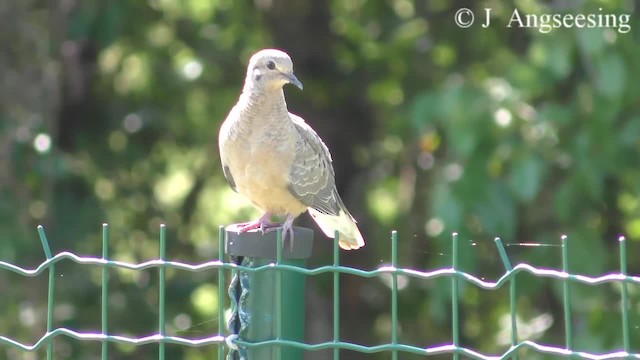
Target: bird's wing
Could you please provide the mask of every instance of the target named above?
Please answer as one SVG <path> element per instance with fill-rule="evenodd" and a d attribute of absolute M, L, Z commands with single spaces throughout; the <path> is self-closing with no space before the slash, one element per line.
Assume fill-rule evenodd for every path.
<path fill-rule="evenodd" d="M 333 238 L 336 230 L 340 233 L 339 246 L 345 250 L 357 249 L 365 245 L 364 240 L 358 228 L 354 219 L 345 206 L 336 189 L 331 157 L 328 149 L 314 130 L 305 123 L 303 119 L 290 113 L 291 119 L 295 125 L 299 135 L 296 148 L 296 155 L 289 171 L 289 191 L 309 208 L 309 212 L 324 233 L 329 237 Z"/>
<path fill-rule="evenodd" d="M 223 163 L 222 166 L 224 175 L 229 185 L 233 191 L 238 192 L 237 187 L 230 170 L 228 166 Z"/>
<path fill-rule="evenodd" d="M 331 156 L 328 149 L 317 134 L 303 119 L 296 115 L 290 114 L 291 119 L 300 135 L 296 145 L 296 155 L 289 171 L 289 191 L 304 204 L 324 214 L 333 215 L 338 215 L 344 206 L 336 191 L 334 173 Z"/>
<path fill-rule="evenodd" d="M 218 140 L 219 151 L 221 163 L 224 175 L 229 185 L 233 191 L 238 192 L 236 183 L 229 167 L 227 163 L 227 149 L 229 141 L 230 133 L 230 128 L 237 118 L 236 106 L 234 106 L 221 126 L 219 131 Z"/>

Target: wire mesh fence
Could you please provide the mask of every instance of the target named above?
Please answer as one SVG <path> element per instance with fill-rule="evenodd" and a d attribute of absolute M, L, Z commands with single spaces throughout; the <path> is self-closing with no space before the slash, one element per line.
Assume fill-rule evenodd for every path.
<path fill-rule="evenodd" d="M 160 226 L 160 251 L 157 259 L 140 263 L 131 263 L 112 260 L 109 255 L 109 227 L 104 223 L 102 230 L 102 257 L 82 257 L 69 252 L 61 252 L 53 257 L 43 227 L 37 227 L 46 260 L 34 269 L 27 269 L 0 260 L 0 269 L 31 278 L 48 271 L 47 331 L 36 343 L 28 344 L 17 341 L 9 334 L 0 334 L 0 346 L 8 346 L 24 352 L 31 352 L 44 348 L 48 359 L 54 359 L 53 343 L 55 337 L 64 336 L 83 342 L 101 342 L 101 359 L 109 359 L 109 344 L 127 344 L 135 346 L 157 344 L 157 359 L 167 359 L 166 347 L 171 344 L 188 347 L 217 346 L 218 359 L 223 359 L 229 350 L 271 347 L 278 349 L 288 347 L 305 351 L 332 350 L 333 359 L 339 359 L 341 349 L 365 353 L 389 353 L 392 359 L 400 359 L 403 352 L 427 356 L 441 354 L 451 354 L 454 359 L 518 359 L 520 350 L 524 348 L 539 354 L 547 354 L 555 358 L 578 359 L 640 359 L 640 353 L 632 351 L 629 294 L 629 285 L 640 285 L 640 276 L 630 276 L 627 272 L 627 246 L 625 237 L 619 237 L 619 272 L 594 277 L 571 273 L 568 264 L 569 253 L 567 237 L 562 237 L 562 270 L 533 267 L 527 264 L 512 266 L 500 239 L 496 238 L 495 243 L 506 272 L 493 283 L 459 270 L 459 243 L 457 233 L 452 236 L 452 262 L 450 267 L 427 271 L 422 271 L 398 267 L 398 234 L 394 231 L 391 235 L 391 264 L 369 271 L 341 266 L 338 242 L 334 242 L 333 264 L 309 269 L 283 263 L 282 250 L 282 232 L 278 230 L 275 262 L 255 267 L 242 266 L 224 259 L 224 228 L 220 228 L 219 259 L 197 264 L 191 264 L 168 260 L 166 250 L 166 226 Z M 228 331 L 223 315 L 217 317 L 217 332 L 197 339 L 167 335 L 166 304 L 166 269 L 174 269 L 188 272 L 217 271 L 217 284 L 226 284 L 226 275 L 231 271 L 251 274 L 272 271 L 277 275 L 273 290 L 278 294 L 288 290 L 282 280 L 282 274 L 288 272 L 310 276 L 332 273 L 333 289 L 333 337 L 331 341 L 314 344 L 283 338 L 281 321 L 275 338 L 264 341 L 252 342 Z M 451 343 L 439 346 L 421 347 L 400 343 L 398 333 L 398 279 L 402 276 L 425 280 L 451 278 Z M 342 341 L 340 331 L 340 276 L 346 274 L 366 278 L 391 276 L 391 337 L 387 343 L 373 346 L 368 346 Z M 598 354 L 582 351 L 574 347 L 571 283 L 594 285 L 616 283 L 620 285 L 621 348 Z M 158 269 L 159 277 L 158 292 L 158 325 L 156 334 L 143 337 L 132 337 L 112 332 L 109 326 L 109 272 L 115 269 L 141 271 L 147 269 Z M 466 282 L 482 289 L 495 290 L 505 286 L 509 286 L 511 346 L 501 354 L 487 354 L 461 345 L 460 294 L 461 282 Z M 564 325 L 564 347 L 548 345 L 529 340 L 519 339 L 517 316 L 517 278 L 519 273 L 527 273 L 536 277 L 553 279 L 562 282 Z M 56 278 L 56 264 L 65 260 L 88 266 L 95 266 L 101 268 L 101 328 L 99 332 L 84 332 L 57 326 L 54 317 Z M 225 286 L 219 285 L 217 295 L 220 308 L 227 304 Z M 281 299 L 274 317 L 280 317 L 283 311 Z"/>

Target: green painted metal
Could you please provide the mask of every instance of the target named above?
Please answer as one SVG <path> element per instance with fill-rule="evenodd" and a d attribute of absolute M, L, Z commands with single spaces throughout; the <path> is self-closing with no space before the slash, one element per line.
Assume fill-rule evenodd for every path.
<path fill-rule="evenodd" d="M 458 360 L 460 355 L 459 351 L 456 351 L 460 348 L 459 333 L 459 278 L 457 270 L 459 267 L 459 259 L 458 252 L 459 254 L 458 234 L 454 232 L 452 239 L 452 268 L 454 272 L 452 278 L 452 292 L 451 297 L 452 319 L 452 333 L 453 345 L 456 350 L 453 354 L 453 359 Z"/>
<path fill-rule="evenodd" d="M 225 327 L 224 310 L 223 312 L 225 301 L 225 286 L 226 284 L 224 271 L 223 267 L 219 267 L 217 272 L 218 276 L 217 286 L 218 290 L 218 312 L 217 316 L 218 320 L 218 334 L 224 334 L 226 329 Z M 220 225 L 218 236 L 218 259 L 219 263 L 223 263 L 224 259 L 224 253 L 225 235 L 224 227 Z M 225 348 L 224 348 L 223 344 L 218 344 L 218 359 L 220 360 L 224 359 Z"/>
<path fill-rule="evenodd" d="M 628 287 L 626 279 L 621 281 L 622 293 L 621 309 L 622 321 L 623 345 L 626 353 L 630 353 L 629 312 L 628 314 L 629 306 L 628 291 Z M 620 261 L 620 273 L 626 278 L 627 274 L 627 262 L 626 245 L 626 241 L 625 237 L 619 237 Z"/>
<path fill-rule="evenodd" d="M 101 280 L 102 295 L 101 300 L 101 312 L 102 334 L 109 334 L 108 325 L 108 264 L 104 264 L 102 267 Z M 102 241 L 102 259 L 106 261 L 109 257 L 109 229 L 108 224 L 103 224 Z M 108 359 L 108 343 L 104 338 L 101 343 L 101 359 Z"/>
<path fill-rule="evenodd" d="M 313 231 L 301 232 L 299 228 L 294 229 L 295 240 L 292 244 L 290 238 L 284 243 L 282 229 L 278 228 L 276 232 L 262 235 L 254 233 L 226 233 L 227 244 L 245 239 L 249 241 L 256 238 L 260 240 L 254 249 L 236 247 L 231 255 L 240 260 L 240 264 L 249 268 L 272 266 L 272 271 L 249 273 L 239 269 L 235 271 L 229 291 L 234 310 L 232 316 L 237 317 L 230 322 L 230 331 L 237 337 L 239 346 L 228 359 L 257 359 L 272 360 L 281 359 L 285 360 L 302 359 L 303 351 L 298 348 L 280 345 L 284 340 L 304 342 L 305 314 L 305 289 L 307 278 L 304 274 L 285 271 L 280 267 L 284 265 L 304 268 L 307 259 L 295 258 L 299 247 L 312 246 Z M 265 342 L 270 340 L 277 341 L 275 346 L 254 347 L 247 350 L 241 345 L 241 341 L 253 343 Z M 251 254 L 258 254 L 262 252 L 262 256 L 243 256 L 235 251 L 244 251 Z M 268 257 L 275 246 L 275 259 Z M 287 255 L 294 257 L 285 256 L 283 245 L 287 247 Z"/>
<path fill-rule="evenodd" d="M 306 278 L 304 275 L 287 272 L 275 268 L 274 271 L 254 273 L 250 281 L 252 293 L 248 302 L 248 309 L 253 315 L 254 322 L 249 328 L 246 338 L 254 342 L 259 342 L 275 338 L 281 342 L 275 344 L 285 344 L 282 339 L 293 340 L 300 342 L 304 341 L 304 325 L 305 311 L 303 298 Z M 274 348 L 269 346 L 255 349 L 248 352 L 251 359 L 302 359 L 302 351 L 293 347 L 286 347 L 279 345 Z M 269 259 L 257 259 L 251 262 L 251 267 L 267 266 L 272 263 Z M 283 260 L 280 264 L 286 264 L 298 267 L 304 265 L 304 260 Z M 286 290 L 281 284 L 286 283 Z M 276 285 L 274 293 L 274 281 Z M 279 313 L 280 316 L 273 316 Z"/>
<path fill-rule="evenodd" d="M 295 350 L 299 354 L 305 351 L 332 350 L 335 360 L 339 358 L 341 349 L 366 353 L 386 352 L 393 358 L 402 358 L 402 352 L 428 356 L 440 354 L 448 354 L 458 358 L 489 360 L 517 358 L 519 350 L 526 349 L 530 352 L 549 355 L 553 358 L 606 359 L 640 359 L 640 353 L 631 353 L 629 286 L 640 286 L 640 276 L 628 276 L 627 271 L 627 256 L 626 239 L 619 237 L 620 272 L 596 276 L 588 276 L 570 273 L 569 254 L 570 248 L 566 237 L 562 237 L 562 270 L 539 268 L 525 264 L 511 265 L 501 241 L 496 238 L 496 245 L 506 271 L 497 281 L 486 281 L 459 270 L 459 250 L 457 233 L 453 238 L 452 267 L 426 271 L 400 268 L 397 259 L 398 252 L 397 233 L 391 233 L 391 264 L 370 271 L 341 266 L 339 246 L 335 242 L 333 264 L 310 269 L 304 268 L 304 260 L 288 260 L 281 249 L 274 260 L 263 259 L 239 263 L 224 261 L 224 228 L 220 228 L 220 241 L 218 259 L 198 264 L 190 264 L 168 260 L 166 256 L 166 227 L 160 228 L 160 257 L 139 264 L 109 260 L 109 227 L 105 224 L 102 229 L 103 241 L 102 257 L 81 257 L 69 252 L 62 252 L 52 256 L 43 227 L 38 227 L 38 232 L 46 260 L 35 269 L 26 269 L 0 260 L 0 271 L 10 271 L 22 276 L 34 277 L 48 271 L 47 332 L 34 344 L 25 344 L 0 334 L 0 346 L 10 346 L 23 351 L 47 350 L 47 359 L 53 359 L 53 341 L 58 335 L 79 341 L 100 342 L 102 346 L 102 359 L 107 359 L 109 347 L 113 343 L 134 345 L 157 344 L 159 348 L 159 358 L 163 358 L 163 348 L 168 344 L 191 347 L 218 346 L 218 358 L 222 359 L 227 349 L 241 347 L 251 353 L 281 348 L 281 360 L 302 357 L 286 357 Z M 452 343 L 425 348 L 400 343 L 398 336 L 399 276 L 428 281 L 440 278 L 452 279 Z M 340 277 L 343 273 L 367 279 L 383 276 L 392 276 L 391 306 L 392 326 L 390 343 L 367 346 L 340 341 Z M 197 340 L 165 335 L 165 321 L 166 269 L 193 272 L 216 270 L 218 289 L 218 332 Z M 584 352 L 574 347 L 571 308 L 571 283 L 591 285 L 614 283 L 621 286 L 620 313 L 622 318 L 621 349 L 602 354 Z M 512 345 L 500 355 L 484 354 L 461 345 L 459 316 L 460 282 L 488 290 L 495 290 L 508 283 L 510 290 Z M 137 271 L 159 268 L 159 297 L 158 334 L 141 337 L 125 336 L 110 332 L 108 321 L 109 272 L 113 269 L 125 269 Z M 516 318 L 517 308 L 516 278 L 521 272 L 562 283 L 566 342 L 564 348 L 518 339 Z M 61 261 L 70 261 L 85 266 L 96 266 L 102 268 L 101 331 L 95 333 L 79 332 L 71 329 L 56 327 L 54 316 L 56 276 L 55 265 Z M 278 286 L 252 286 L 253 291 L 261 291 L 266 294 L 276 291 L 270 304 L 254 304 L 253 316 L 270 322 L 276 328 L 267 336 L 245 338 L 228 334 L 224 326 L 222 310 L 225 306 L 225 275 L 227 271 L 241 272 L 263 284 L 274 284 Z M 296 338 L 288 334 L 304 328 L 304 317 L 292 316 L 296 312 L 304 313 L 304 301 L 292 301 L 296 294 L 304 294 L 304 280 L 319 274 L 332 274 L 334 283 L 334 332 L 332 341 L 312 344 L 305 343 L 302 337 Z"/>
<path fill-rule="evenodd" d="M 159 334 L 161 339 L 158 344 L 159 346 L 159 360 L 165 360 L 166 354 L 166 349 L 165 342 L 162 340 L 166 335 L 166 266 L 162 265 L 159 268 L 159 318 L 158 316 L 159 324 Z M 160 228 L 160 250 L 159 248 L 160 255 L 159 259 L 164 262 L 166 259 L 166 227 L 163 223 Z"/>
<path fill-rule="evenodd" d="M 391 248 L 392 250 L 391 265 L 394 271 L 392 274 L 392 294 L 391 292 L 392 300 L 392 307 L 391 311 L 392 317 L 391 327 L 392 333 L 392 338 L 391 345 L 398 345 L 398 323 L 399 325 L 398 316 L 398 275 L 396 271 L 395 271 L 398 267 L 398 236 L 397 231 L 393 230 L 391 236 L 392 244 Z M 392 350 L 392 360 L 398 360 L 398 350 Z"/>
<path fill-rule="evenodd" d="M 52 332 L 55 319 L 54 318 L 55 283 L 55 266 L 53 263 L 49 268 L 48 296 L 47 307 L 47 332 L 48 334 Z M 46 235 L 42 226 L 38 226 L 37 228 L 43 249 L 47 260 L 51 260 L 52 256 Z M 53 357 L 53 337 L 47 343 L 47 360 L 51 360 Z"/>
<path fill-rule="evenodd" d="M 276 290 L 275 297 L 276 307 L 275 312 L 276 334 L 276 340 L 283 340 L 283 297 L 286 298 L 282 293 L 283 289 L 282 281 L 283 277 L 282 270 L 277 269 L 275 274 L 276 278 Z M 282 249 L 283 247 L 282 228 L 277 228 L 276 245 L 276 265 L 282 264 Z M 282 359 L 282 347 L 277 345 L 275 357 L 252 356 L 253 359 Z M 259 299 L 258 303 L 262 304 L 262 296 L 272 294 L 271 290 L 267 288 L 264 292 L 258 292 L 253 294 Z M 263 309 L 259 308 L 249 312 L 253 314 L 258 313 L 271 313 L 273 309 Z M 304 287 L 301 292 L 297 292 L 298 289 L 292 288 L 292 294 L 304 294 Z M 297 354 L 296 358 L 300 358 L 302 354 Z M 272 282 L 263 282 L 261 284 L 268 284 Z M 304 334 L 304 327 L 300 333 Z M 289 359 L 293 359 L 293 357 L 286 357 Z M 303 298 L 298 300 L 300 300 L 304 303 Z M 300 323 L 304 324 L 304 320 Z M 298 340 L 305 340 L 303 338 Z"/>
<path fill-rule="evenodd" d="M 337 271 L 333 271 L 333 340 L 336 345 L 340 342 L 340 273 Z M 335 231 L 334 235 L 333 250 L 333 265 L 334 269 L 338 269 L 340 267 L 339 262 L 339 246 L 338 246 L 340 235 L 338 231 Z M 336 346 L 333 349 L 333 359 L 338 360 L 340 357 L 340 348 Z"/>
<path fill-rule="evenodd" d="M 564 310 L 565 332 L 565 342 L 566 350 L 572 352 L 573 346 L 573 333 L 571 315 L 571 300 L 570 277 L 566 275 L 563 282 L 563 302 Z M 562 269 L 565 274 L 569 274 L 568 253 L 568 245 L 567 236 L 563 235 L 561 239 L 562 243 Z"/>
<path fill-rule="evenodd" d="M 511 335 L 512 347 L 515 347 L 518 343 L 517 320 L 517 303 L 516 282 L 516 278 L 514 277 L 510 279 L 510 309 L 511 331 Z M 509 260 L 504 247 L 500 238 L 495 238 L 495 242 L 504 265 L 507 273 L 511 272 L 513 268 Z M 519 358 L 518 353 L 516 351 L 511 359 L 518 360 Z"/>

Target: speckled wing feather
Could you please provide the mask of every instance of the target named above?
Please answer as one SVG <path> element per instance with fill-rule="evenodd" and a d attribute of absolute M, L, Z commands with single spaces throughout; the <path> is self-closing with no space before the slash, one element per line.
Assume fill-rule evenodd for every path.
<path fill-rule="evenodd" d="M 296 146 L 296 157 L 291 165 L 289 173 L 290 181 L 289 189 L 302 203 L 324 214 L 337 215 L 343 207 L 336 191 L 334 173 L 331 156 L 328 149 L 314 130 L 299 117 L 291 114 L 291 118 L 300 136 Z"/>
<path fill-rule="evenodd" d="M 296 145 L 296 155 L 289 171 L 289 189 L 292 194 L 308 207 L 309 212 L 326 236 L 333 238 L 335 230 L 340 233 L 339 246 L 344 249 L 357 249 L 364 246 L 364 240 L 353 218 L 344 205 L 336 189 L 331 157 L 328 149 L 314 130 L 305 123 L 303 119 L 295 115 L 289 115 L 299 134 L 299 138 Z"/>

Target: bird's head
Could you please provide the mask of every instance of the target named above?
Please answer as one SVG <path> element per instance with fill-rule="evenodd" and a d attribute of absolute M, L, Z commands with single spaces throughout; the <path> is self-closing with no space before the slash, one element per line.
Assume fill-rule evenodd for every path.
<path fill-rule="evenodd" d="M 252 87 L 273 90 L 282 88 L 285 84 L 290 83 L 302 90 L 304 85 L 297 79 L 293 72 L 293 64 L 291 59 L 288 54 L 282 51 L 274 49 L 265 49 L 255 53 L 251 58 L 247 70 L 246 85 L 251 85 Z"/>

